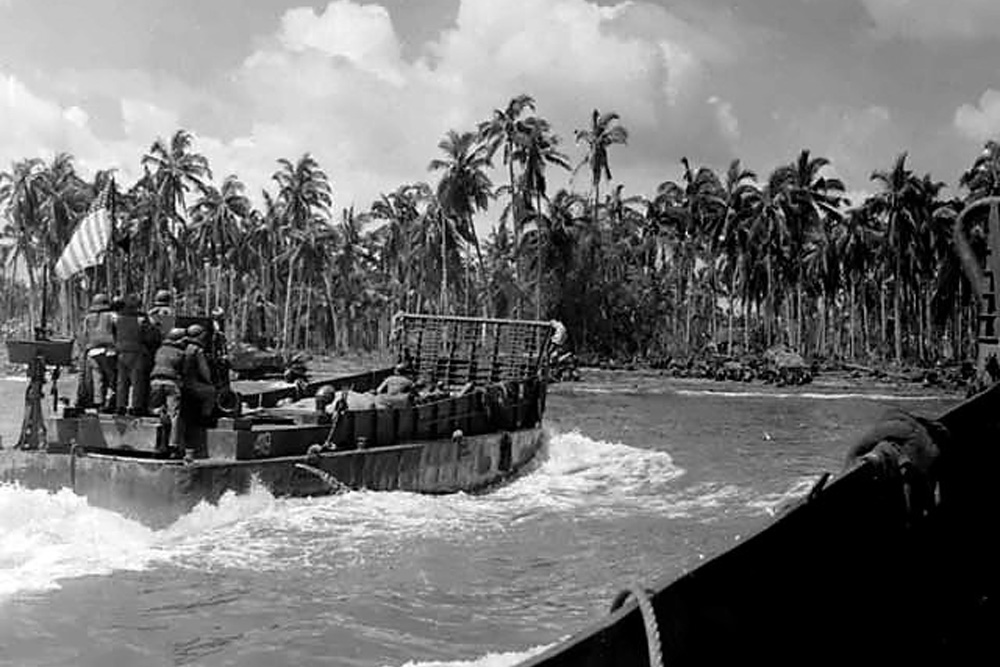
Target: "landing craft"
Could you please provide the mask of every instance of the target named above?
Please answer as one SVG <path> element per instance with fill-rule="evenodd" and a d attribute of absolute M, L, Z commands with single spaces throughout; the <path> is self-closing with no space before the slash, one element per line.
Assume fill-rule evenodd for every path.
<path fill-rule="evenodd" d="M 255 479 L 276 496 L 324 496 L 347 489 L 400 490 L 434 494 L 489 489 L 525 469 L 543 447 L 547 360 L 554 326 L 548 322 L 401 314 L 394 319 L 393 351 L 417 385 L 429 389 L 416 397 L 373 394 L 381 382 L 396 372 L 394 367 L 255 393 L 233 393 L 225 373 L 217 373 L 219 402 L 211 419 L 188 430 L 184 460 L 166 454 L 167 426 L 157 417 L 112 415 L 69 406 L 57 407 L 52 417 L 43 416 L 42 399 L 47 370 L 72 362 L 72 342 L 50 340 L 8 341 L 9 359 L 29 365 L 22 435 L 13 449 L 0 452 L 0 481 L 53 491 L 68 487 L 95 506 L 111 509 L 157 527 L 171 522 L 201 501 L 215 502 L 226 492 L 247 493 Z M 314 398 L 340 391 L 334 410 Z M 219 356 L 224 346 L 209 344 L 206 349 Z"/>

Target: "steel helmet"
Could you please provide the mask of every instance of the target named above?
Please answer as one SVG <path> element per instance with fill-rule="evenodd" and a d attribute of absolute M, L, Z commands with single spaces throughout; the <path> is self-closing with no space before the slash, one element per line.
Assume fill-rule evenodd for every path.
<path fill-rule="evenodd" d="M 154 305 L 159 306 L 169 306 L 172 300 L 170 292 L 167 290 L 161 289 L 156 292 L 154 296 Z"/>

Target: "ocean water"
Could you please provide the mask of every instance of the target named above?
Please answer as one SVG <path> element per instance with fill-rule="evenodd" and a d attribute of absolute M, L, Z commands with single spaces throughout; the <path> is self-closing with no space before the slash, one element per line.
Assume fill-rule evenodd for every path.
<path fill-rule="evenodd" d="M 554 387 L 547 404 L 548 449 L 529 473 L 489 495 L 429 497 L 405 493 L 356 492 L 322 499 L 277 499 L 262 489 L 196 509 L 167 528 L 157 531 L 88 504 L 67 491 L 51 494 L 0 484 L 0 665 L 243 665 L 473 666 L 512 665 L 605 615 L 616 592 L 627 585 L 674 577 L 764 525 L 782 502 L 804 494 L 822 471 L 837 471 L 847 446 L 890 405 L 933 416 L 955 403 L 954 398 L 898 395 L 887 391 L 798 390 L 674 381 L 648 375 L 638 382 L 623 374 L 594 374 L 581 383 Z M 25 383 L 18 378 L 0 379 L 0 434 L 8 447 L 15 439 Z"/>

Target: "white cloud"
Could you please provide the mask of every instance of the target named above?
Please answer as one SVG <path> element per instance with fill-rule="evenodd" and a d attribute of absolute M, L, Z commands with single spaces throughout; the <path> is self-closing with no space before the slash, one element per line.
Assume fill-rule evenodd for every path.
<path fill-rule="evenodd" d="M 236 172 L 254 195 L 269 184 L 277 158 L 313 153 L 330 176 L 337 206 L 367 206 L 379 193 L 416 180 L 434 180 L 426 164 L 439 153 L 437 144 L 448 129 L 467 130 L 517 94 L 530 93 L 563 140 L 563 148 L 575 162 L 580 152 L 572 143 L 573 130 L 586 125 L 592 108 L 618 111 L 631 136 L 629 147 L 613 151 L 613 173 L 648 180 L 683 153 L 694 151 L 704 160 L 722 159 L 739 135 L 739 124 L 730 102 L 716 98 L 707 103 L 703 84 L 709 70 L 734 63 L 747 35 L 727 14 L 684 18 L 650 2 L 630 1 L 603 7 L 590 0 L 461 0 L 455 23 L 408 60 L 401 55 L 401 43 L 388 12 L 378 5 L 336 0 L 319 11 L 304 7 L 286 12 L 272 34 L 232 72 L 228 90 L 194 91 L 171 79 L 118 71 L 80 74 L 52 91 L 64 105 L 30 91 L 15 77 L 0 78 L 8 91 L 0 91 L 0 160 L 70 149 L 86 169 L 118 166 L 124 179 L 138 176 L 140 157 L 156 137 L 167 137 L 181 125 L 196 134 L 196 148 L 208 155 L 217 179 Z M 114 127 L 108 131 L 108 114 L 89 106 L 88 92 L 103 100 L 116 99 Z M 554 173 L 551 188 L 566 183 Z"/>
<path fill-rule="evenodd" d="M 984 141 L 988 139 L 1000 139 L 1000 91 L 992 89 L 987 89 L 980 98 L 978 105 L 964 104 L 955 111 L 954 123 L 957 128 L 964 136 L 977 141 Z"/>
<path fill-rule="evenodd" d="M 861 0 L 881 32 L 888 35 L 927 39 L 996 37 L 1000 35 L 1000 3 L 995 0 Z"/>
<path fill-rule="evenodd" d="M 627 2 L 603 7 L 585 0 L 462 0 L 454 26 L 425 46 L 423 57 L 409 63 L 400 56 L 399 39 L 384 8 L 338 0 L 319 13 L 304 8 L 286 13 L 276 38 L 247 58 L 237 76 L 258 122 L 253 134 L 259 153 L 269 156 L 268 170 L 278 155 L 312 151 L 331 176 L 338 203 L 366 206 L 378 193 L 407 181 L 433 178 L 425 166 L 438 152 L 436 144 L 448 129 L 469 129 L 516 94 L 530 93 L 563 139 L 566 152 L 577 153 L 570 142 L 574 128 L 585 126 L 591 108 L 617 111 L 633 136 L 632 158 L 640 160 L 658 150 L 676 150 L 676 138 L 699 135 L 700 144 L 707 152 L 738 137 L 738 125 L 730 104 L 722 102 L 706 114 L 702 85 L 707 65 L 727 65 L 742 42 L 738 30 L 725 20 L 712 20 L 710 30 L 646 2 Z M 264 127 L 294 127 L 293 133 L 273 131 L 261 135 Z"/>
<path fill-rule="evenodd" d="M 379 77 L 395 83 L 401 82 L 400 42 L 395 33 L 387 9 L 378 5 L 362 5 L 346 0 L 335 0 L 318 14 L 311 8 L 298 8 L 287 11 L 282 18 L 279 39 L 283 46 L 289 50 L 297 52 L 311 48 L 316 49 L 329 56 L 345 58 L 354 65 Z"/>
<path fill-rule="evenodd" d="M 710 96 L 707 101 L 715 110 L 716 121 L 720 129 L 724 136 L 733 141 L 739 140 L 740 134 L 739 122 L 731 102 L 723 100 L 716 96 Z"/>

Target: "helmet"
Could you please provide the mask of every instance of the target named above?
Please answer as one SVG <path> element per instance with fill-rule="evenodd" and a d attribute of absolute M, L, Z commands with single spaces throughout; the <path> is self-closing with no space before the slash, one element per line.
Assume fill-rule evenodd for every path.
<path fill-rule="evenodd" d="M 178 342 L 184 340 L 186 335 L 186 331 L 184 328 L 177 327 L 170 329 L 166 336 L 166 342 Z"/>
<path fill-rule="evenodd" d="M 125 308 L 132 309 L 137 309 L 142 304 L 137 294 L 129 293 L 125 295 L 123 300 Z"/>
<path fill-rule="evenodd" d="M 186 328 L 186 336 L 193 342 L 200 342 L 205 334 L 206 331 L 204 327 L 198 324 L 192 324 Z"/>
<path fill-rule="evenodd" d="M 106 310 L 110 308 L 110 303 L 106 294 L 102 293 L 98 293 L 93 296 L 90 309 L 94 311 L 102 310 Z"/>
<path fill-rule="evenodd" d="M 157 306 L 169 306 L 172 300 L 170 292 L 166 290 L 161 289 L 155 293 L 153 303 Z"/>
<path fill-rule="evenodd" d="M 316 409 L 318 411 L 322 411 L 333 402 L 336 396 L 336 391 L 331 385 L 324 385 L 317 390 L 314 397 Z"/>

